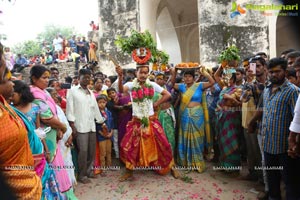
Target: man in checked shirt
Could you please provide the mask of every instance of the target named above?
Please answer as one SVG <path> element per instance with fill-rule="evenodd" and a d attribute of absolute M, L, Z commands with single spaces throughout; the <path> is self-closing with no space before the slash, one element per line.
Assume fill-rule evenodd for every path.
<path fill-rule="evenodd" d="M 297 159 L 294 159 L 288 156 L 288 147 L 289 127 L 293 119 L 295 106 L 300 90 L 288 81 L 285 77 L 287 66 L 287 61 L 282 58 L 272 58 L 268 65 L 268 70 L 271 84 L 266 87 L 263 94 L 263 103 L 262 132 L 263 139 L 262 140 L 262 146 L 264 151 L 265 163 L 269 169 L 274 168 L 281 169 L 283 170 L 267 170 L 267 175 L 269 190 L 269 199 L 281 199 L 280 185 L 281 177 L 285 183 L 286 195 L 286 199 L 300 199 L 300 172 L 297 168 Z"/>

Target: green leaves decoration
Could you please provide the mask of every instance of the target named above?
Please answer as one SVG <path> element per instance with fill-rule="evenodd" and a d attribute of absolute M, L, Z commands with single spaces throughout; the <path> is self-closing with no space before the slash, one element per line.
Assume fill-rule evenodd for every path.
<path fill-rule="evenodd" d="M 223 61 L 234 61 L 232 60 L 240 61 L 239 50 L 236 46 L 233 45 L 227 48 L 223 51 L 221 53 L 219 57 L 218 58 L 218 62 L 221 63 Z"/>
<path fill-rule="evenodd" d="M 115 41 L 116 46 L 120 48 L 122 52 L 131 55 L 132 51 L 135 49 L 142 47 L 149 48 L 152 54 L 156 49 L 156 44 L 152 36 L 148 30 L 142 33 L 135 30 L 132 30 L 131 32 L 131 36 L 127 38 L 124 38 L 120 36 L 117 36 L 117 38 Z"/>

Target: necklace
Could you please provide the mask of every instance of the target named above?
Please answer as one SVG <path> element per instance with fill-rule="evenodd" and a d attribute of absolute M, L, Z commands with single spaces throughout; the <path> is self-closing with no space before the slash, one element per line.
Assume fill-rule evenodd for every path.
<path fill-rule="evenodd" d="M 132 105 L 133 113 L 134 113 L 136 117 L 140 119 L 142 124 L 144 127 L 148 127 L 149 123 L 149 116 L 150 108 L 154 94 L 154 88 L 153 88 L 149 79 L 146 79 L 146 81 L 142 87 L 138 81 L 136 77 L 133 81 L 133 87 L 131 92 L 132 100 Z"/>

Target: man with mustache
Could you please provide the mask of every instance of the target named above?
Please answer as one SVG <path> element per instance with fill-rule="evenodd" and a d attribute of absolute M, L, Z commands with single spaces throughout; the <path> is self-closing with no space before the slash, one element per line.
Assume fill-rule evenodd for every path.
<path fill-rule="evenodd" d="M 286 187 L 286 199 L 300 199 L 300 180 L 299 161 L 288 156 L 288 145 L 289 127 L 293 119 L 295 106 L 300 90 L 285 78 L 287 66 L 288 65 L 286 60 L 282 58 L 274 58 L 269 61 L 268 68 L 270 84 L 265 88 L 263 95 L 263 107 L 264 105 L 262 124 L 262 145 L 264 152 L 265 161 L 269 190 L 269 199 L 281 199 L 280 186 L 281 176 Z"/>

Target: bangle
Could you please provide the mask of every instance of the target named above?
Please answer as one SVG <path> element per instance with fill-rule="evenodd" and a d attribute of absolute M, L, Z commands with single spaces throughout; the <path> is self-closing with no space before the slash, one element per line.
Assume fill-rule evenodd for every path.
<path fill-rule="evenodd" d="M 48 151 L 46 152 L 45 153 L 45 154 L 49 154 L 52 153 Z"/>

